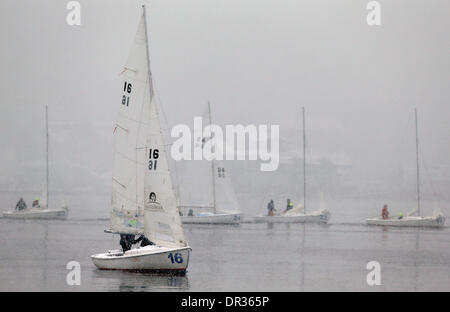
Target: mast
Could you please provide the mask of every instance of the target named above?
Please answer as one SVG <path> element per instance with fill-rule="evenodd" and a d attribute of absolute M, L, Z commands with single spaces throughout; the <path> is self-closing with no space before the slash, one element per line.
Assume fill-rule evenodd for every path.
<path fill-rule="evenodd" d="M 150 61 L 149 44 L 147 28 L 147 21 L 145 5 L 142 5 L 143 10 L 144 24 L 145 31 L 146 45 L 147 60 L 148 68 L 149 85 L 150 91 L 150 100 L 153 96 L 153 85 L 151 71 Z"/>
<path fill-rule="evenodd" d="M 303 184 L 304 202 L 303 201 L 304 208 L 304 212 L 306 215 L 306 143 L 305 124 L 305 109 L 306 108 L 302 107 L 302 114 L 303 124 L 302 122 L 303 128 Z"/>
<path fill-rule="evenodd" d="M 153 89 L 151 72 L 150 59 L 149 45 L 147 27 L 147 23 L 146 10 L 145 5 L 142 5 L 143 13 L 144 24 L 145 42 L 147 61 L 148 80 L 149 84 L 150 101 L 152 100 L 153 94 Z M 138 203 L 138 189 L 136 186 L 136 203 Z M 136 180 L 138 176 L 138 165 L 136 161 Z M 136 146 L 135 155 L 137 161 L 137 155 L 138 147 Z M 144 199 L 145 197 L 145 181 L 143 184 L 144 194 Z M 145 147 L 146 152 L 147 154 L 147 147 Z M 137 182 L 136 185 L 137 187 Z"/>
<path fill-rule="evenodd" d="M 48 107 L 46 104 L 45 110 L 46 130 L 46 200 L 47 210 L 49 207 L 49 144 L 48 125 Z"/>
<path fill-rule="evenodd" d="M 416 155 L 417 175 L 417 200 L 418 214 L 420 217 L 420 180 L 419 161 L 419 148 L 418 129 L 418 121 L 417 108 L 415 108 L 415 123 L 416 143 Z"/>
<path fill-rule="evenodd" d="M 214 160 L 214 158 L 211 162 L 212 183 L 213 189 L 213 203 L 214 211 L 215 215 L 217 213 L 216 208 L 216 194 L 215 179 Z M 211 111 L 210 103 L 208 100 L 208 106 L 209 122 L 210 126 L 212 124 Z M 213 137 L 209 138 L 212 139 L 212 138 Z"/>

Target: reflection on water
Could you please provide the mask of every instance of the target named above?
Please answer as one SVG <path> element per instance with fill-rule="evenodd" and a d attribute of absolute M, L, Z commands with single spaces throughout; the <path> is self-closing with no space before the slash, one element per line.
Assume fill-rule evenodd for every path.
<path fill-rule="evenodd" d="M 185 291 L 189 289 L 189 280 L 187 276 L 160 274 L 140 273 L 116 271 L 106 271 L 94 269 L 92 278 L 100 284 L 108 285 L 108 291 Z"/>
<path fill-rule="evenodd" d="M 450 228 L 435 229 L 369 227 L 364 225 L 338 224 L 325 225 L 317 224 L 242 224 L 238 226 L 215 225 L 186 225 L 185 233 L 192 250 L 187 274 L 183 276 L 98 270 L 91 261 L 90 255 L 119 247 L 119 236 L 103 233 L 109 222 L 96 220 L 38 221 L 10 220 L 0 219 L 0 291 L 212 291 L 438 291 L 450 291 Z M 381 264 L 382 286 L 369 287 L 366 282 L 366 263 L 375 260 Z M 69 261 L 78 261 L 81 266 L 81 286 L 67 286 L 66 279 L 68 272 L 66 266 Z"/>

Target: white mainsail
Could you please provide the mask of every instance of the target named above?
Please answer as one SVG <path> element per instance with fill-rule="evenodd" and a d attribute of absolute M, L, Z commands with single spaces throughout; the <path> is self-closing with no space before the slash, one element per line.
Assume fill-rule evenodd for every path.
<path fill-rule="evenodd" d="M 155 243 L 164 246 L 171 245 L 182 246 L 186 245 L 178 212 L 167 160 L 153 89 L 148 52 L 148 42 L 146 20 L 144 9 L 126 65 L 122 73 L 123 80 L 122 89 L 122 95 L 117 122 L 114 130 L 115 146 L 113 177 L 111 224 L 111 230 L 120 233 L 141 234 L 145 232 L 146 237 Z"/>

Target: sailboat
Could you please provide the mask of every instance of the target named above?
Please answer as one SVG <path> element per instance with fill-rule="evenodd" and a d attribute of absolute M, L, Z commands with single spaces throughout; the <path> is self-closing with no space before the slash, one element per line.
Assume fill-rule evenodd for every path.
<path fill-rule="evenodd" d="M 415 109 L 415 125 L 416 147 L 416 180 L 417 202 L 417 209 L 415 209 L 406 216 L 400 218 L 396 216 L 385 219 L 382 216 L 378 217 L 370 218 L 366 219 L 366 224 L 371 225 L 396 226 L 399 227 L 443 227 L 445 223 L 445 216 L 441 213 L 436 213 L 431 216 L 421 216 L 421 208 L 420 185 L 420 174 L 419 151 L 418 124 L 418 120 L 417 109 Z"/>
<path fill-rule="evenodd" d="M 304 171 L 303 180 L 303 195 L 303 205 L 298 206 L 292 209 L 279 212 L 275 212 L 272 216 L 267 215 L 263 215 L 255 217 L 255 223 L 263 223 L 265 222 L 270 223 L 326 223 L 329 221 L 330 215 L 329 211 L 325 207 L 324 202 L 322 197 L 321 200 L 321 206 L 319 210 L 313 211 L 307 214 L 306 207 L 306 141 L 305 118 L 305 110 L 303 106 L 302 110 L 303 124 L 303 173 Z"/>
<path fill-rule="evenodd" d="M 212 193 L 213 203 L 212 207 L 184 206 L 180 206 L 183 210 L 182 223 L 187 224 L 236 224 L 240 223 L 242 213 L 240 211 L 238 202 L 229 177 L 228 171 L 225 170 L 224 161 L 213 159 L 211 162 Z M 209 124 L 212 124 L 211 111 L 210 103 L 208 101 L 208 114 Z M 204 211 L 204 208 L 213 210 L 211 211 Z M 212 137 L 204 139 L 212 141 Z M 204 140 L 203 145 L 206 141 Z"/>
<path fill-rule="evenodd" d="M 186 242 L 177 208 L 175 195 L 172 182 L 154 93 L 150 63 L 145 5 L 125 68 L 122 72 L 123 87 L 118 119 L 114 131 L 114 162 L 113 167 L 110 229 L 104 232 L 115 234 L 143 235 L 154 244 L 125 251 L 113 250 L 91 256 L 93 263 L 100 269 L 137 271 L 185 272 L 187 268 L 191 249 Z"/>
<path fill-rule="evenodd" d="M 18 219 L 66 219 L 68 215 L 69 211 L 67 205 L 63 204 L 61 208 L 50 208 L 48 202 L 49 204 L 49 146 L 48 123 L 48 108 L 47 105 L 45 110 L 46 130 L 46 175 L 45 190 L 42 197 L 40 201 L 37 198 L 32 207 L 28 207 L 24 209 L 20 210 L 17 209 L 9 211 L 3 213 L 3 218 Z"/>

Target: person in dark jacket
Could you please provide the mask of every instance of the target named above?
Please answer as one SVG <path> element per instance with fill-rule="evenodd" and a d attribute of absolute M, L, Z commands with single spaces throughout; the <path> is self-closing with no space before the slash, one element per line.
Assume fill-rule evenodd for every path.
<path fill-rule="evenodd" d="M 274 206 L 274 201 L 272 200 L 271 199 L 267 206 L 268 212 L 268 216 L 272 216 L 274 215 L 274 211 L 276 210 Z"/>
<path fill-rule="evenodd" d="M 134 242 L 131 243 L 135 244 L 141 242 L 141 245 L 139 246 L 144 247 L 150 245 L 154 245 L 154 243 L 153 243 L 149 240 L 143 235 L 142 235 L 137 239 L 132 241 Z"/>
<path fill-rule="evenodd" d="M 135 235 L 131 234 L 120 234 L 120 244 L 124 253 L 129 250 L 130 250 L 134 240 Z"/>
<path fill-rule="evenodd" d="M 17 203 L 15 209 L 19 211 L 23 210 L 27 208 L 27 206 L 25 202 L 22 197 L 21 197 Z"/>

